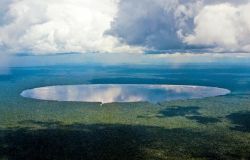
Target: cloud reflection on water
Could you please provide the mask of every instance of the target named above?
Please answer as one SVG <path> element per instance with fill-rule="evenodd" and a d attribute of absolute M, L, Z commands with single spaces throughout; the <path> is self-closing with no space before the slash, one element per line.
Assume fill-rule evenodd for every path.
<path fill-rule="evenodd" d="M 200 98 L 218 96 L 228 94 L 231 92 L 229 90 L 220 88 L 212 87 L 195 86 L 175 85 L 153 85 L 117 84 L 118 85 L 110 84 L 96 84 L 94 85 L 77 85 L 55 86 L 51 86 L 32 89 L 23 91 L 21 94 L 21 96 L 29 98 L 44 100 L 65 101 L 90 102 L 112 103 L 113 102 L 134 102 L 145 101 L 154 103 L 158 102 L 175 100 Z"/>

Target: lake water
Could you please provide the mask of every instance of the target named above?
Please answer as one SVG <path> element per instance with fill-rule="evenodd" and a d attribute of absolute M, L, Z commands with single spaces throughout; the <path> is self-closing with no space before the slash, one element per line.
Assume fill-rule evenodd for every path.
<path fill-rule="evenodd" d="M 21 96 L 29 98 L 44 100 L 65 101 L 90 102 L 101 102 L 102 104 L 106 103 L 119 102 L 150 102 L 154 103 L 175 100 L 193 99 L 225 95 L 230 93 L 230 91 L 226 89 L 219 88 L 213 87 L 195 86 L 181 85 L 149 85 L 127 84 L 97 84 L 93 85 L 79 85 L 57 86 L 52 86 L 32 89 L 23 91 L 21 94 Z"/>

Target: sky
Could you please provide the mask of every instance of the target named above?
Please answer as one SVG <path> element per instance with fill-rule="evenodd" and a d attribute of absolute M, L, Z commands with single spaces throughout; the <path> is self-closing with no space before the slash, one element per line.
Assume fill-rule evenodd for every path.
<path fill-rule="evenodd" d="M 250 48 L 250 0 L 141 0 L 36 0 L 0 0 L 0 64 L 8 64 L 10 55 L 52 55 L 60 53 L 90 53 L 97 54 L 97 58 L 104 57 L 108 54 L 125 54 L 136 57 L 140 54 L 149 54 L 154 53 L 155 57 L 169 57 L 155 54 L 176 54 L 177 57 L 181 57 L 179 53 L 187 53 L 182 58 L 192 55 L 197 58 L 196 54 L 204 54 L 213 57 L 218 54 L 223 54 L 223 57 L 238 57 L 245 53 L 249 56 Z M 103 54 L 101 57 L 99 53 Z"/>

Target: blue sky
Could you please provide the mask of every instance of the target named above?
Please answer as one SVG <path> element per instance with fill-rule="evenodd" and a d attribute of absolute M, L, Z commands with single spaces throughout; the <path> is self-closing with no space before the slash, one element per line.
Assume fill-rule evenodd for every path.
<path fill-rule="evenodd" d="M 82 53 L 92 53 L 97 55 L 96 58 L 106 59 L 114 54 L 119 55 L 113 60 L 119 62 L 127 56 L 120 56 L 127 53 L 129 57 L 133 56 L 138 59 L 138 54 L 154 53 L 155 56 L 140 55 L 139 57 L 146 57 L 157 63 L 158 59 L 162 58 L 163 63 L 177 59 L 181 62 L 188 57 L 194 61 L 201 61 L 214 59 L 223 60 L 238 58 L 247 57 L 250 50 L 250 1 L 247 0 L 147 0 L 65 0 L 1 0 L 0 3 L 0 62 L 6 64 L 9 59 L 9 55 L 19 55 L 23 53 L 33 55 L 50 55 L 60 53 L 69 53 L 73 52 Z M 167 54 L 176 54 L 175 59 L 173 55 L 155 55 L 156 53 Z M 198 56 L 195 54 L 206 54 Z M 102 55 L 96 54 L 96 53 L 102 53 Z M 98 61 L 93 58 L 92 61 Z M 133 62 L 138 63 L 134 59 Z"/>

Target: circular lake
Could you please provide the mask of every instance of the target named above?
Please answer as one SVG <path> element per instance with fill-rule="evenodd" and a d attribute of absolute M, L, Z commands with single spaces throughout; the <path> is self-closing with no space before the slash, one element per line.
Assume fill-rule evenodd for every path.
<path fill-rule="evenodd" d="M 218 96 L 225 95 L 230 93 L 230 91 L 226 89 L 214 87 L 197 86 L 179 85 L 149 85 L 127 84 L 91 84 L 89 85 L 72 85 L 52 86 L 30 89 L 26 90 L 21 93 L 21 96 L 28 98 L 43 100 L 61 101 L 92 102 L 108 103 L 117 102 L 148 102 L 155 103 L 159 102 L 175 100 L 194 99 L 201 98 Z"/>

